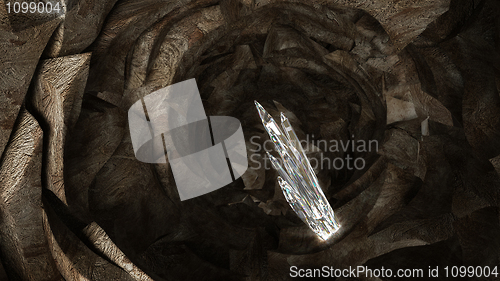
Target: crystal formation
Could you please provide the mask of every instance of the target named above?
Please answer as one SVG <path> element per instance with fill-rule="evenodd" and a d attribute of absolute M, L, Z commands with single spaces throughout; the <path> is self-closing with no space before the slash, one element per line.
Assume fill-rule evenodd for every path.
<path fill-rule="evenodd" d="M 281 129 L 270 114 L 256 101 L 254 101 L 263 124 L 275 146 L 275 150 L 279 153 L 281 160 L 266 152 L 273 166 L 278 172 L 278 182 L 287 201 L 291 207 L 300 218 L 305 223 L 320 237 L 325 240 L 332 236 L 340 227 L 335 218 L 334 213 L 319 184 L 316 176 L 304 151 L 289 121 L 283 113 L 281 113 Z"/>

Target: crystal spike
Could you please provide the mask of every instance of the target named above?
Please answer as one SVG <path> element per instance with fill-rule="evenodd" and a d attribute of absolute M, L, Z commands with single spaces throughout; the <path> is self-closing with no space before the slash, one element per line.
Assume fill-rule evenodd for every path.
<path fill-rule="evenodd" d="M 254 101 L 265 129 L 273 142 L 281 160 L 267 153 L 273 167 L 279 173 L 278 182 L 287 201 L 296 214 L 322 239 L 326 240 L 334 234 L 340 227 L 340 226 L 335 218 L 334 213 L 319 184 L 318 180 L 303 149 L 297 136 L 285 115 L 281 112 L 281 129 L 270 114 L 256 101 Z"/>

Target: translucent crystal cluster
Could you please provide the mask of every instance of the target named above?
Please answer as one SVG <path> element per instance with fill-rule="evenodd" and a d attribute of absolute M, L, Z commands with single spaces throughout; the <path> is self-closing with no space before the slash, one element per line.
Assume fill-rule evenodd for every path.
<path fill-rule="evenodd" d="M 254 101 L 263 124 L 275 146 L 276 151 L 280 154 L 281 161 L 267 152 L 269 158 L 273 166 L 279 174 L 278 179 L 279 184 L 286 199 L 290 206 L 301 219 L 305 223 L 320 237 L 325 240 L 337 231 L 340 227 L 335 218 L 334 213 L 319 184 L 316 176 L 302 147 L 289 121 L 283 113 L 281 113 L 281 129 L 270 114 L 256 101 Z"/>

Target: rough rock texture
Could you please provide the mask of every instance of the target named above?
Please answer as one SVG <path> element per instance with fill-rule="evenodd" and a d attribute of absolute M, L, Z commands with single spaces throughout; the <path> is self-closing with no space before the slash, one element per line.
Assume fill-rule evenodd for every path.
<path fill-rule="evenodd" d="M 290 266 L 305 268 L 365 266 L 372 268 L 421 268 L 468 265 L 493 266 L 500 265 L 500 50 L 500 3 L 494 0 L 383 0 L 379 1 L 301 0 L 63 1 L 61 14 L 8 14 L 4 0 L 0 4 L 0 209 L 0 280 L 290 280 Z M 169 164 L 146 164 L 135 160 L 128 128 L 127 111 L 132 104 L 156 89 L 195 77 L 207 114 L 238 117 L 243 126 L 250 167 L 240 180 L 211 193 L 181 203 Z M 322 186 L 343 227 L 328 241 L 320 241 L 290 209 L 276 181 L 276 175 L 264 153 L 271 148 L 252 102 L 256 99 L 275 116 L 284 111 L 302 140 Z M 331 142 L 376 141 L 378 150 L 331 150 Z M 365 164 L 361 169 L 335 168 L 331 162 L 336 158 L 362 158 Z M 360 276 L 349 280 L 399 280 L 395 278 Z"/>

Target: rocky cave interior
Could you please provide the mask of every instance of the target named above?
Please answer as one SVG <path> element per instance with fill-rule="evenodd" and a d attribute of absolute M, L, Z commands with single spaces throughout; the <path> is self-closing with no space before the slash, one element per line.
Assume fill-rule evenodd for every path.
<path fill-rule="evenodd" d="M 65 0 L 60 14 L 8 14 L 3 1 L 0 10 L 0 225 L 0 280 L 290 280 L 289 269 L 292 265 L 302 268 L 365 266 L 372 268 L 427 268 L 431 266 L 496 266 L 500 264 L 499 185 L 500 181 L 500 4 L 493 0 L 406 0 L 396 1 L 220 0 L 141 1 L 121 0 Z M 127 111 L 132 104 L 153 91 L 195 77 L 207 115 L 234 116 L 241 121 L 250 160 L 248 170 L 240 179 L 214 192 L 186 201 L 180 201 L 169 164 L 149 164 L 136 161 L 128 130 Z M 274 117 L 284 111 L 301 139 L 311 136 L 307 152 L 311 159 L 344 157 L 363 158 L 366 164 L 363 169 L 337 169 L 322 166 L 315 170 L 323 190 L 343 227 L 336 236 L 328 241 L 319 240 L 290 209 L 276 181 L 276 170 L 263 168 L 266 154 L 262 146 L 267 137 L 253 103 L 258 99 Z M 328 151 L 312 144 L 317 141 L 377 140 L 378 151 Z"/>

